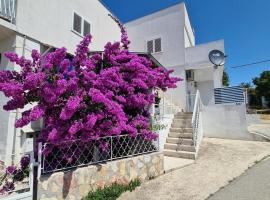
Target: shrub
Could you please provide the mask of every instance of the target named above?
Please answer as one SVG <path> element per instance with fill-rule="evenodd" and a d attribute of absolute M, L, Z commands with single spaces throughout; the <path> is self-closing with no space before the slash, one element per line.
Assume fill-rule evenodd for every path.
<path fill-rule="evenodd" d="M 132 191 L 137 187 L 141 185 L 141 183 L 140 179 L 134 179 L 127 185 L 115 183 L 109 186 L 105 186 L 104 188 L 99 188 L 95 191 L 90 192 L 87 197 L 84 198 L 84 200 L 115 200 L 123 193 L 127 191 Z"/>

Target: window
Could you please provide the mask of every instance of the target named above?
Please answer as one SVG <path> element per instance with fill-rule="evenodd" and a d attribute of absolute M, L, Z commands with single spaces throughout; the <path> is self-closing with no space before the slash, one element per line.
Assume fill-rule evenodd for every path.
<path fill-rule="evenodd" d="M 150 53 L 157 53 L 162 51 L 161 42 L 161 38 L 158 38 L 153 40 L 147 41 L 147 52 Z"/>
<path fill-rule="evenodd" d="M 81 16 L 74 12 L 73 19 L 73 31 L 74 31 L 79 34 L 83 36 L 88 35 L 86 34 L 90 34 L 91 30 L 91 26 L 89 22 L 84 19 Z"/>
<path fill-rule="evenodd" d="M 84 30 L 83 34 L 84 36 L 88 34 L 90 34 L 90 23 L 88 23 L 88 22 L 84 20 Z"/>
<path fill-rule="evenodd" d="M 161 52 L 161 38 L 157 38 L 159 39 L 155 39 L 155 52 Z"/>
<path fill-rule="evenodd" d="M 73 25 L 73 30 L 81 34 L 82 30 L 81 31 L 82 27 L 82 17 L 81 17 L 75 13 L 74 12 Z"/>
<path fill-rule="evenodd" d="M 153 41 L 151 40 L 152 41 L 148 41 L 147 44 L 147 52 L 149 53 L 153 53 Z"/>

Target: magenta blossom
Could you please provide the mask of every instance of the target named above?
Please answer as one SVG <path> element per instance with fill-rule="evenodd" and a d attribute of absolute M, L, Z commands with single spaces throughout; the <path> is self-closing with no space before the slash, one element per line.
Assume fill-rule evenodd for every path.
<path fill-rule="evenodd" d="M 50 142 L 54 144 L 59 144 L 64 140 L 69 140 L 80 139 L 84 141 L 95 140 L 100 141 L 100 137 L 124 134 L 135 136 L 140 133 L 148 139 L 154 139 L 158 135 L 151 130 L 149 109 L 155 101 L 154 90 L 161 90 L 165 91 L 169 88 L 175 88 L 178 81 L 182 79 L 178 77 L 171 77 L 172 71 L 167 70 L 160 66 L 156 66 L 149 58 L 129 52 L 129 41 L 125 27 L 115 18 L 113 18 L 118 24 L 121 30 L 121 42 L 106 43 L 103 53 L 98 52 L 93 54 L 90 53 L 89 47 L 92 37 L 91 35 L 86 35 L 76 48 L 73 58 L 67 55 L 66 48 L 60 48 L 43 56 L 36 50 L 32 50 L 32 61 L 11 52 L 5 54 L 8 59 L 21 67 L 19 72 L 15 71 L 0 71 L 0 90 L 10 99 L 4 107 L 4 109 L 9 110 L 23 109 L 33 104 L 33 107 L 23 112 L 21 118 L 16 121 L 15 127 L 22 127 L 35 120 L 43 119 L 44 125 L 37 139 L 42 142 Z M 100 145 L 104 151 L 106 148 L 106 143 Z"/>

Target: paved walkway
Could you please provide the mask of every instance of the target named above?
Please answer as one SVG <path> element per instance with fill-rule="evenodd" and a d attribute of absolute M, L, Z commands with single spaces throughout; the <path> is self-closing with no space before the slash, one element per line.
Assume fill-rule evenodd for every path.
<path fill-rule="evenodd" d="M 204 200 L 210 195 L 215 193 L 222 187 L 228 184 L 231 180 L 240 175 L 257 161 L 262 159 L 270 154 L 270 143 L 245 141 L 214 139 L 204 139 L 198 159 L 195 163 L 186 167 L 174 171 L 142 184 L 143 185 L 132 192 L 124 193 L 118 200 Z"/>
<path fill-rule="evenodd" d="M 269 138 L 270 138 L 270 122 L 268 123 L 264 122 L 266 123 L 257 124 L 253 124 L 248 127 L 249 132 L 260 134 L 265 136 Z"/>
<path fill-rule="evenodd" d="M 247 172 L 236 179 L 230 184 L 218 192 L 208 199 L 209 200 L 269 200 L 270 198 L 270 163 L 270 159 L 261 162 L 250 169 Z"/>
<path fill-rule="evenodd" d="M 185 167 L 194 163 L 195 161 L 191 159 L 187 159 L 171 157 L 164 156 L 164 169 L 165 173 L 168 173 L 175 170 Z"/>

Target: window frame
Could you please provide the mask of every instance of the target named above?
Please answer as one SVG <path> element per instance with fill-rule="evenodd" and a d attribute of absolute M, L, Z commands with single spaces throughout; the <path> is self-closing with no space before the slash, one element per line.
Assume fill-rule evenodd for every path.
<path fill-rule="evenodd" d="M 80 36 L 80 37 L 84 37 L 85 35 L 84 36 L 85 28 L 84 24 L 86 21 L 89 25 L 89 34 L 91 34 L 92 30 L 92 26 L 90 22 L 91 21 L 89 21 L 80 14 L 78 13 L 80 12 L 73 11 L 72 14 L 72 20 L 71 31 L 76 34 Z M 80 18 L 81 16 L 81 33 L 75 30 L 74 27 L 74 18 L 75 14 L 79 16 Z"/>
<path fill-rule="evenodd" d="M 151 42 L 152 40 L 153 48 L 153 53 L 150 54 L 155 54 L 162 53 L 163 52 L 162 43 L 162 37 L 159 36 L 157 37 L 146 40 L 146 50 L 149 54 L 151 52 L 148 52 L 148 42 Z M 156 49 L 155 41 L 157 40 L 160 39 L 160 51 L 155 51 Z"/>

